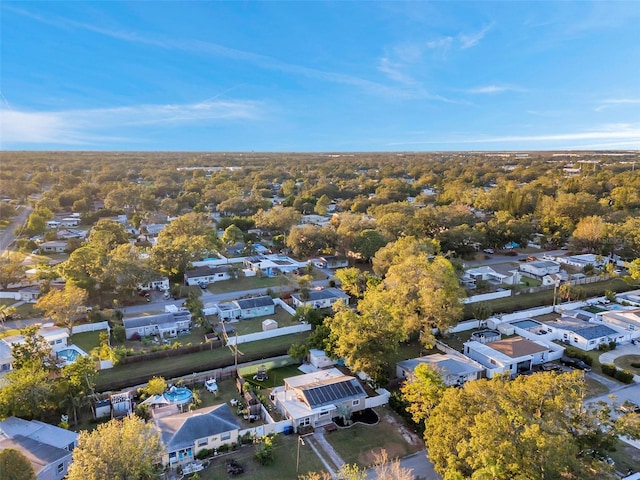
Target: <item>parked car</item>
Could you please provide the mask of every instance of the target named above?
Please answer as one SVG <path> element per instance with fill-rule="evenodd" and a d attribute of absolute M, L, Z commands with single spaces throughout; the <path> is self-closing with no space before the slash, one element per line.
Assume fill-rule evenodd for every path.
<path fill-rule="evenodd" d="M 486 248 L 488 249 L 484 249 L 483 252 L 489 254 L 494 254 L 494 250 L 490 248 Z"/>
<path fill-rule="evenodd" d="M 151 294 L 147 291 L 139 291 L 138 294 L 139 296 L 144 297 L 149 297 L 150 295 Z"/>
<path fill-rule="evenodd" d="M 554 363 L 547 363 L 549 364 L 545 364 L 541 365 L 542 372 L 543 371 L 560 371 L 562 370 L 560 366 Z"/>
<path fill-rule="evenodd" d="M 619 408 L 620 411 L 624 413 L 640 413 L 640 407 L 637 403 L 630 400 L 627 400 L 621 404 Z"/>
<path fill-rule="evenodd" d="M 591 372 L 591 367 L 581 360 L 576 358 L 569 357 L 563 356 L 559 362 L 564 365 L 568 366 L 582 370 L 586 372 Z"/>

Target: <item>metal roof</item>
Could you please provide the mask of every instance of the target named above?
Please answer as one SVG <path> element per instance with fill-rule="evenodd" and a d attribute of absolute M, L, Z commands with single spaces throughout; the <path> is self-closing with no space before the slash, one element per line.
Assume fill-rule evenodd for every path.
<path fill-rule="evenodd" d="M 587 327 L 573 330 L 574 333 L 586 339 L 587 340 L 591 340 L 603 337 L 610 336 L 616 336 L 617 332 L 609 327 L 604 325 L 595 325 Z"/>
<path fill-rule="evenodd" d="M 263 296 L 259 297 L 252 297 L 254 298 L 236 300 L 236 304 L 242 309 L 254 308 L 268 306 L 273 306 L 274 304 L 273 299 L 269 296 Z"/>

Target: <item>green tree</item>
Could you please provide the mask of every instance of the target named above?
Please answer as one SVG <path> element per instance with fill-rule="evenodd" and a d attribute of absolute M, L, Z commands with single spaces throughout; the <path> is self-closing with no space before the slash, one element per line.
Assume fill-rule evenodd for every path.
<path fill-rule="evenodd" d="M 378 250 L 373 259 L 373 269 L 376 274 L 382 276 L 386 275 L 387 271 L 392 264 L 397 264 L 401 262 L 403 258 L 424 254 L 431 255 L 437 254 L 440 250 L 439 243 L 434 240 L 428 240 L 420 241 L 414 237 L 404 237 L 388 244 Z"/>
<path fill-rule="evenodd" d="M 37 478 L 34 470 L 28 458 L 18 450 L 9 448 L 0 450 L 0 477 L 4 480 L 36 480 Z"/>
<path fill-rule="evenodd" d="M 64 290 L 51 290 L 45 295 L 39 298 L 34 306 L 37 309 L 43 311 L 44 316 L 53 319 L 57 325 L 67 327 L 70 336 L 75 321 L 86 304 L 88 296 L 86 291 L 76 286 L 71 282 L 66 282 Z"/>
<path fill-rule="evenodd" d="M 25 271 L 20 258 L 16 255 L 8 255 L 10 256 L 0 258 L 0 289 L 6 290 L 10 284 L 14 284 L 19 282 L 26 277 Z"/>
<path fill-rule="evenodd" d="M 402 329 L 387 312 L 385 308 L 379 308 L 377 312 L 371 307 L 367 313 L 359 314 L 345 306 L 339 306 L 333 316 L 325 320 L 329 330 L 329 345 L 331 353 L 338 358 L 344 358 L 347 365 L 355 372 L 361 371 L 368 375 L 377 385 L 384 385 L 388 381 L 389 369 L 389 358 L 397 349 L 398 344 L 403 336 Z"/>
<path fill-rule="evenodd" d="M 299 223 L 301 215 L 297 210 L 291 207 L 276 206 L 268 210 L 260 210 L 252 217 L 254 218 L 256 227 L 267 230 L 275 234 L 285 234 L 295 225 Z"/>
<path fill-rule="evenodd" d="M 98 425 L 96 429 L 90 432 L 81 430 L 78 441 L 78 445 L 73 451 L 73 461 L 70 466 L 68 480 L 83 480 L 90 478 L 94 480 L 131 479 L 155 479 L 160 477 L 157 467 L 164 449 L 159 434 L 152 424 L 145 424 L 143 420 L 135 416 L 129 416 L 121 420 L 114 419 L 106 423 Z"/>
<path fill-rule="evenodd" d="M 221 239 L 224 244 L 228 246 L 232 246 L 239 242 L 243 241 L 244 235 L 242 231 L 235 225 L 231 225 L 226 228 L 223 234 Z"/>
<path fill-rule="evenodd" d="M 50 373 L 44 366 L 33 363 L 28 363 L 7 373 L 3 379 L 3 386 L 0 390 L 0 417 L 4 418 L 11 416 L 29 419 L 37 418 L 42 419 L 55 408 L 52 401 L 53 395 L 53 385 L 50 378 Z"/>
<path fill-rule="evenodd" d="M 16 314 L 17 311 L 15 307 L 4 304 L 0 305 L 0 322 L 4 329 L 5 322 L 8 318 Z"/>
<path fill-rule="evenodd" d="M 39 325 L 30 325 L 21 330 L 20 333 L 23 338 L 22 342 L 13 343 L 11 348 L 13 360 L 12 364 L 15 369 L 20 369 L 26 366 L 33 365 L 40 367 L 48 366 L 54 371 L 57 367 L 57 360 L 49 344 L 39 332 Z"/>
<path fill-rule="evenodd" d="M 409 404 L 406 411 L 410 413 L 414 422 L 423 424 L 426 422 L 434 408 L 440 403 L 447 387 L 443 381 L 439 373 L 428 365 L 421 363 L 416 366 L 413 373 L 402 386 L 401 391 L 404 398 Z"/>
<path fill-rule="evenodd" d="M 167 389 L 167 385 L 166 380 L 162 377 L 152 377 L 149 381 L 146 387 L 144 388 L 144 392 L 149 396 L 160 395 L 164 393 Z"/>
<path fill-rule="evenodd" d="M 365 229 L 357 234 L 353 239 L 351 247 L 352 247 L 353 252 L 357 253 L 364 261 L 369 262 L 379 250 L 387 244 L 386 240 L 378 231 L 371 229 Z"/>
<path fill-rule="evenodd" d="M 129 236 L 124 227 L 121 223 L 106 219 L 100 219 L 92 229 L 88 239 L 88 244 L 96 248 L 105 255 L 119 245 L 129 243 Z"/>
<path fill-rule="evenodd" d="M 188 296 L 183 305 L 191 314 L 197 323 L 201 324 L 204 320 L 204 304 L 199 295 L 195 291 L 190 291 Z"/>
<path fill-rule="evenodd" d="M 585 479 L 610 478 L 612 471 L 604 462 L 595 463 L 578 455 L 594 436 L 616 434 L 607 432 L 611 427 L 611 421 L 605 421 L 605 416 L 591 412 L 583 407 L 585 388 L 583 373 L 578 371 L 564 374 L 544 373 L 519 377 L 512 382 L 502 377 L 465 383 L 463 388 L 447 388 L 438 404 L 427 411 L 425 438 L 430 459 L 438 472 L 446 478 L 470 479 L 489 478 L 497 480 L 554 478 Z"/>
<path fill-rule="evenodd" d="M 573 233 L 572 241 L 574 249 L 578 251 L 582 249 L 586 249 L 590 252 L 598 252 L 602 253 L 603 244 L 608 234 L 609 227 L 603 219 L 599 216 L 588 216 L 579 220 Z"/>
<path fill-rule="evenodd" d="M 337 237 L 334 229 L 329 226 L 320 227 L 315 225 L 309 224 L 292 228 L 286 238 L 286 244 L 292 251 L 295 256 L 304 258 L 309 257 L 323 251 L 335 249 L 337 242 Z"/>
<path fill-rule="evenodd" d="M 355 267 L 350 267 L 348 268 L 343 268 L 336 270 L 335 275 L 341 285 L 341 289 L 350 295 L 357 298 L 361 298 L 366 288 L 369 275 L 368 273 Z"/>
<path fill-rule="evenodd" d="M 325 215 L 331 202 L 330 198 L 325 194 L 323 194 L 317 201 L 314 207 L 314 212 L 319 215 Z"/>
<path fill-rule="evenodd" d="M 629 273 L 631 277 L 635 280 L 640 280 L 640 258 L 639 258 L 629 263 Z"/>
<path fill-rule="evenodd" d="M 58 385 L 63 404 L 73 416 L 74 426 L 77 426 L 77 417 L 78 409 L 88 403 L 92 394 L 93 396 L 96 380 L 98 374 L 94 360 L 88 356 L 79 356 L 74 362 L 62 368 Z"/>

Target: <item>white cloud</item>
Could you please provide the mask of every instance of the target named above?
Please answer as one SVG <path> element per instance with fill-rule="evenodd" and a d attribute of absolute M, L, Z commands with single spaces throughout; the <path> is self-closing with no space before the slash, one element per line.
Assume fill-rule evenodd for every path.
<path fill-rule="evenodd" d="M 622 105 L 635 105 L 640 104 L 640 98 L 616 98 L 612 99 L 606 99 L 601 101 L 599 106 L 594 110 L 599 112 L 609 108 L 611 108 Z"/>
<path fill-rule="evenodd" d="M 470 48 L 478 44 L 493 27 L 495 23 L 492 23 L 482 28 L 479 32 L 465 35 L 466 34 L 462 34 L 458 35 L 458 39 L 460 42 L 462 49 Z"/>
<path fill-rule="evenodd" d="M 472 88 L 466 90 L 466 93 L 475 94 L 492 94 L 501 93 L 509 91 L 517 92 L 521 92 L 526 91 L 519 87 L 512 86 L 506 85 L 487 85 L 485 86 L 480 86 Z"/>
<path fill-rule="evenodd" d="M 110 108 L 39 112 L 23 111 L 15 109 L 3 108 L 0 117 L 0 129 L 2 133 L 2 145 L 23 143 L 32 144 L 52 143 L 53 144 L 76 145 L 102 143 L 115 140 L 108 132 L 114 129 L 147 125 L 178 125 L 201 124 L 206 121 L 255 120 L 261 117 L 261 104 L 257 102 L 243 101 L 208 100 L 190 104 L 150 104 Z"/>
<path fill-rule="evenodd" d="M 611 124 L 603 125 L 596 129 L 586 131 L 552 134 L 497 136 L 477 136 L 473 138 L 469 135 L 465 135 L 458 138 L 452 138 L 436 140 L 413 141 L 392 143 L 388 145 L 448 144 L 473 144 L 528 143 L 532 144 L 541 143 L 557 147 L 558 142 L 593 141 L 599 141 L 616 140 L 620 140 L 617 145 L 621 144 L 631 148 L 640 148 L 640 124 Z M 577 148 L 579 147 L 566 145 L 560 148 Z"/>

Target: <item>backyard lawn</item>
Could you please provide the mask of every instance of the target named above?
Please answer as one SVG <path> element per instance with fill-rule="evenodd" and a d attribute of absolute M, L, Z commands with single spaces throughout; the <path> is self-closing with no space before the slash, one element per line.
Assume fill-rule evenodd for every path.
<path fill-rule="evenodd" d="M 298 450 L 297 435 L 277 435 L 274 440 L 274 460 L 270 465 L 262 466 L 254 458 L 255 447 L 251 445 L 242 447 L 234 453 L 216 458 L 210 466 L 199 473 L 201 480 L 216 480 L 229 477 L 226 472 L 225 461 L 231 457 L 243 466 L 245 472 L 238 478 L 248 478 L 264 480 L 274 480 L 293 479 L 297 478 L 296 469 L 296 462 Z M 300 445 L 299 468 L 299 474 L 303 475 L 312 472 L 320 472 L 324 470 L 322 463 L 308 445 Z"/>
<path fill-rule="evenodd" d="M 87 353 L 89 353 L 95 348 L 99 346 L 99 337 L 100 331 L 77 333 L 71 336 L 69 343 L 77 346 Z"/>
<path fill-rule="evenodd" d="M 292 318 L 294 317 L 280 307 L 276 307 L 275 314 L 271 315 L 263 316 L 251 319 L 245 319 L 226 324 L 237 332 L 238 335 L 243 335 L 262 331 L 262 322 L 267 319 L 272 319 L 278 322 L 278 327 L 283 327 L 300 324 Z"/>
<path fill-rule="evenodd" d="M 348 428 L 341 428 L 324 436 L 335 449 L 344 461 L 349 464 L 357 464 L 361 466 L 370 466 L 374 460 L 374 454 L 384 449 L 391 458 L 402 457 L 419 451 L 424 448 L 424 444 L 418 436 L 408 430 L 404 422 L 387 406 L 374 409 L 380 418 L 380 422 L 375 425 L 356 424 Z"/>
<path fill-rule="evenodd" d="M 234 365 L 234 356 L 229 348 L 224 347 L 210 350 L 158 360 L 119 365 L 111 369 L 100 371 L 97 380 L 97 390 L 101 392 L 104 387 L 119 388 L 144 383 L 153 376 L 162 376 L 166 378 L 171 378 L 230 365 Z M 305 342 L 308 332 L 298 334 L 279 337 L 239 345 L 240 354 L 237 359 L 239 363 L 285 354 L 291 344 Z"/>
<path fill-rule="evenodd" d="M 213 293 L 224 293 L 247 290 L 260 289 L 274 287 L 288 286 L 293 284 L 292 283 L 289 276 L 281 275 L 274 277 L 243 277 L 236 279 L 212 283 L 206 288 Z"/>

